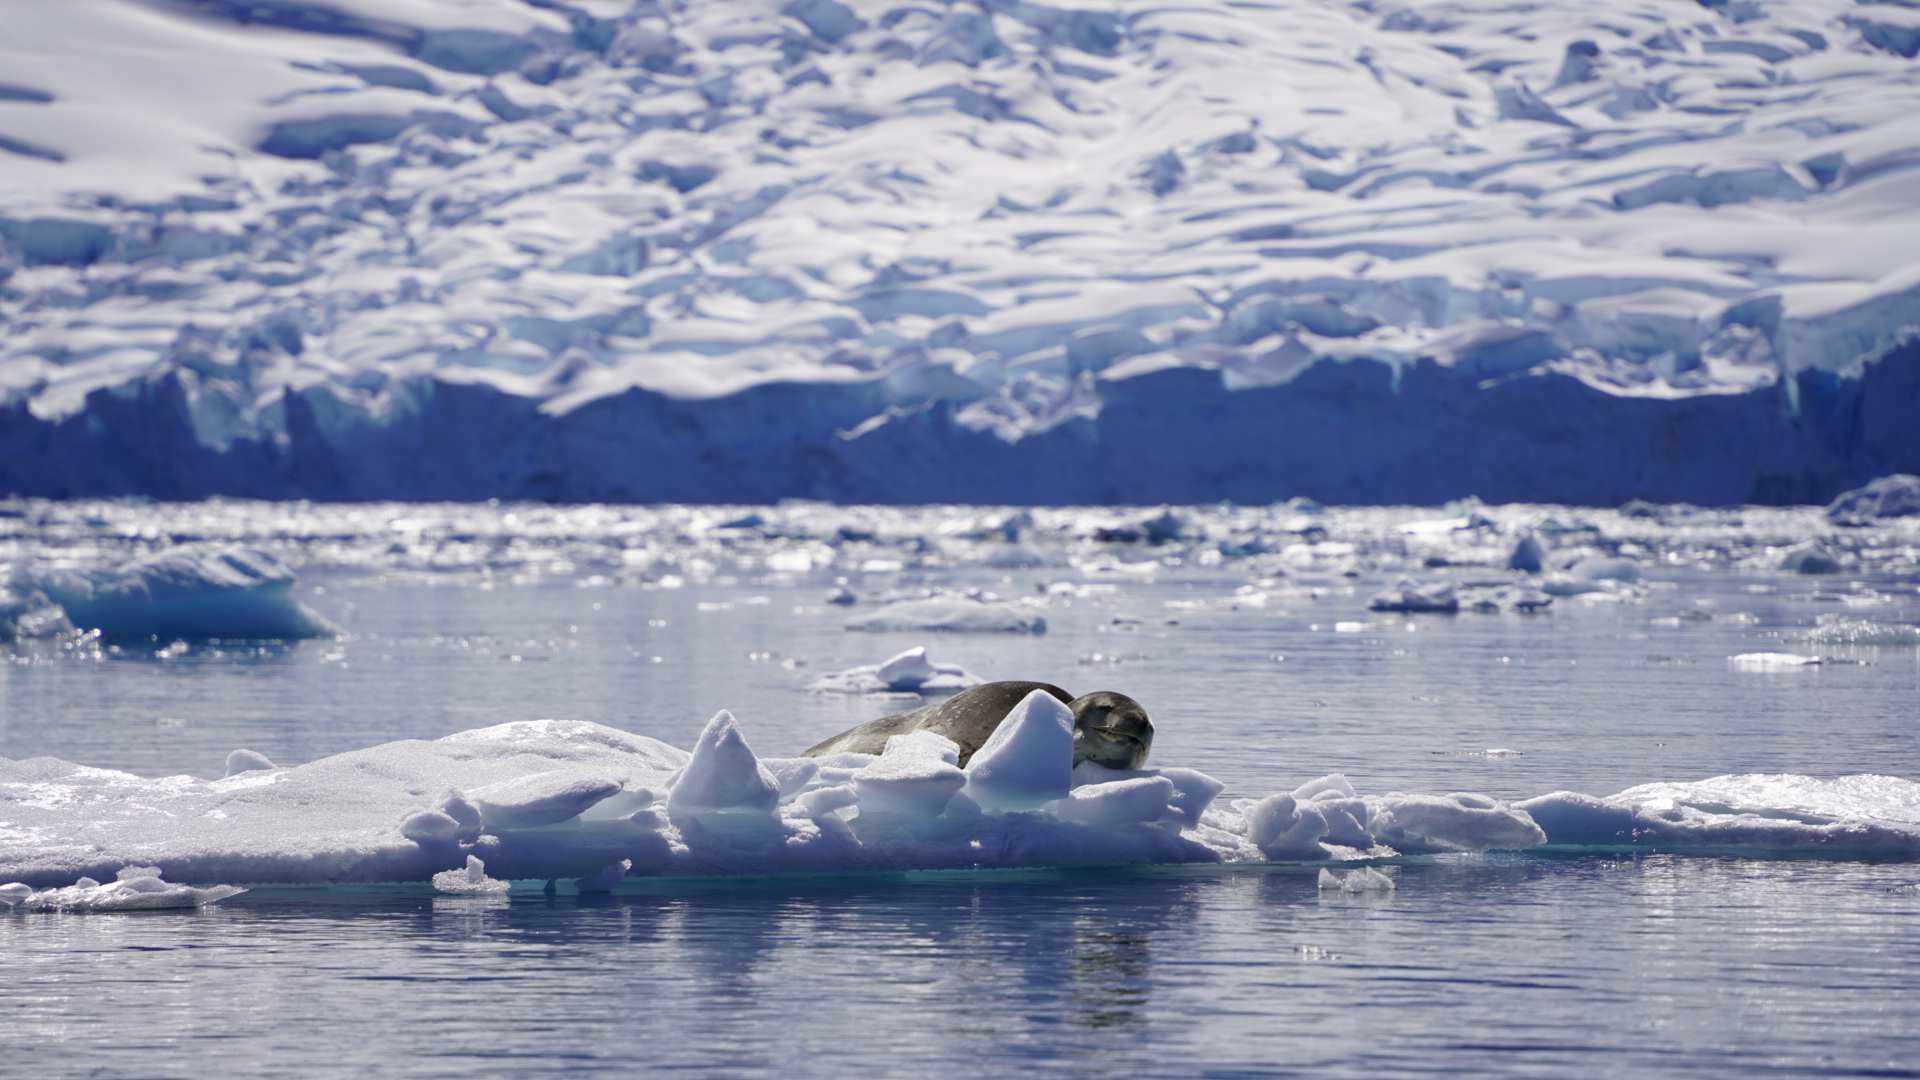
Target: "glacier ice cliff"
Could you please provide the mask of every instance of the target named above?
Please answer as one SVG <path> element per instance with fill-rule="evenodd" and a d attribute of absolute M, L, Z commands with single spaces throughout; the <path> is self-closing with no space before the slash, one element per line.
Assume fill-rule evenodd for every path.
<path fill-rule="evenodd" d="M 1920 471 L 1920 188 L 1912 10 L 1847 0 L 1560 0 L 1501 10 L 1450 0 L 1287 0 L 1266 5 L 920 0 L 0 0 L 0 495 L 312 498 L 1103 503 L 1309 497 L 1327 502 L 1825 502 L 1882 474 Z"/>

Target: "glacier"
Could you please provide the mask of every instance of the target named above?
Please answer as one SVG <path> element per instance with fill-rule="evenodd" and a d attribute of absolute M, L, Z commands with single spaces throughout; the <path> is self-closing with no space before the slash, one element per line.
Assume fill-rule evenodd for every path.
<path fill-rule="evenodd" d="M 1887 473 L 1920 472 L 1920 284 L 1915 63 L 1920 24 L 1908 6 L 1843 0 L 1555 0 L 1516 8 L 1451 0 L 1100 2 L 1082 0 L 0 0 L 0 491 L 19 495 L 765 503 L 791 497 L 879 503 L 1438 502 L 1822 503 Z"/>

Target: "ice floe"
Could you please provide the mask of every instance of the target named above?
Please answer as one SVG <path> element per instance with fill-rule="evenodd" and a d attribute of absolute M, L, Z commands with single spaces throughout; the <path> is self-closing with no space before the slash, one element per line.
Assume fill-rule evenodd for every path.
<path fill-rule="evenodd" d="M 979 684 L 984 680 L 957 665 L 941 664 L 929 660 L 925 646 L 917 646 L 900 653 L 877 665 L 863 665 L 824 675 L 809 684 L 808 689 L 820 693 L 869 694 L 893 693 L 906 694 L 932 694 L 956 692 Z"/>
<path fill-rule="evenodd" d="M 1657 783 L 1642 785 L 1603 799 L 1564 791 L 1515 804 L 1544 828 L 1548 843 L 1555 846 L 1721 852 L 1912 856 L 1920 850 L 1920 784 L 1897 777 L 1863 775 L 1826 778 L 1777 774 L 1727 775 L 1690 783 Z"/>
<path fill-rule="evenodd" d="M 1170 767 L 1120 772 L 1072 763 L 1071 718 L 1046 694 L 1026 699 L 963 770 L 951 741 L 927 732 L 895 737 L 880 755 L 840 754 L 821 759 L 759 758 L 732 716 L 722 712 L 705 727 L 692 753 L 597 724 L 552 720 L 510 723 L 429 741 L 401 741 L 286 768 L 250 770 L 218 780 L 140 777 L 43 758 L 0 762 L 0 867 L 0 898 L 13 905 L 101 910 L 201 904 L 233 893 L 160 880 L 253 884 L 431 880 L 443 893 L 500 893 L 513 880 L 572 880 L 583 891 L 613 890 L 624 877 L 1362 859 L 1558 846 L 1920 855 L 1920 784 L 1888 777 L 1723 777 L 1692 784 L 1649 784 L 1606 799 L 1563 791 L 1516 804 L 1472 792 L 1363 794 L 1337 773 L 1270 796 L 1218 802 L 1222 784 L 1195 769 Z"/>

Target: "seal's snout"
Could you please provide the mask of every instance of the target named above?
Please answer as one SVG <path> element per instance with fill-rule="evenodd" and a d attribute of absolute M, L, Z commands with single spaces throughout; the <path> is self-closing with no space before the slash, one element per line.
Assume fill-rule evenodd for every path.
<path fill-rule="evenodd" d="M 1090 761 L 1108 768 L 1124 770 L 1138 769 L 1143 766 L 1150 751 L 1153 734 L 1152 723 L 1144 709 L 1131 698 L 1113 692 L 1100 692 L 1075 700 L 1070 707 L 1075 717 L 1075 763 Z"/>

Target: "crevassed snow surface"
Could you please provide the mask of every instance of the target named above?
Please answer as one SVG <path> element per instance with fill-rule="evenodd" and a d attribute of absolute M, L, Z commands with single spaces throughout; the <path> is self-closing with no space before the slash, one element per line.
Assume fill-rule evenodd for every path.
<path fill-rule="evenodd" d="M 1913 21 L 1906 7 L 1830 0 L 1556 0 L 1519 10 L 1451 2 L 924 3 L 871 0 L 282 2 L 6 0 L 0 13 L 0 431 L 9 448 L 0 487 L 22 492 L 454 497 L 1117 501 L 1294 495 L 1367 502 L 1448 498 L 1819 502 L 1887 471 L 1920 469 L 1911 427 L 1919 279 Z"/>

